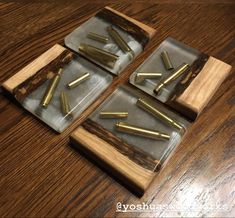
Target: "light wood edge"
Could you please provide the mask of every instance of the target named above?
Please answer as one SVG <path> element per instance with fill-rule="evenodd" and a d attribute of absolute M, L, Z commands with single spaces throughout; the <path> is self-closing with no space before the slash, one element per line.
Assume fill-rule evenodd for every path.
<path fill-rule="evenodd" d="M 157 31 L 153 28 L 145 24 L 130 17 L 120 12 L 115 10 L 110 7 L 106 6 L 105 8 L 108 10 L 109 10 L 118 15 L 124 18 L 137 25 L 149 34 L 149 38 L 152 38 L 156 32 Z"/>
<path fill-rule="evenodd" d="M 189 86 L 176 100 L 176 102 L 189 108 L 198 114 L 199 114 L 208 103 L 219 87 L 229 74 L 231 71 L 232 67 L 228 64 L 217 59 L 213 57 L 210 57 L 206 63 L 203 68 Z"/>
<path fill-rule="evenodd" d="M 79 143 L 77 146 L 81 146 L 90 152 L 104 162 L 107 166 L 111 166 L 112 169 L 114 169 L 129 181 L 133 182 L 134 186 L 135 186 L 143 192 L 145 191 L 154 177 L 155 173 L 140 166 L 132 161 L 127 157 L 119 152 L 115 148 L 105 141 L 101 139 L 95 135 L 89 132 L 82 127 L 78 127 L 71 135 L 72 139 Z"/>
<path fill-rule="evenodd" d="M 51 48 L 37 58 L 22 69 L 3 83 L 2 86 L 8 91 L 12 93 L 15 88 L 20 84 L 32 76 L 38 71 L 47 65 L 61 54 L 65 49 L 64 47 L 58 44 L 56 44 Z"/>

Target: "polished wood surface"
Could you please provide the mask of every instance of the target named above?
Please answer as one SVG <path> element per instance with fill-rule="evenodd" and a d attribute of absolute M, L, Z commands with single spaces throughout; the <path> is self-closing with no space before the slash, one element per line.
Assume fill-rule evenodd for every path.
<path fill-rule="evenodd" d="M 123 1 L 116 3 L 102 1 L 87 3 L 72 1 L 49 3 L 45 1 L 34 3 L 25 0 L 20 3 L 0 3 L 1 42 L 0 69 L 0 83 L 4 81 L 51 47 L 56 43 L 62 43 L 65 36 L 99 10 L 108 5 L 152 27 L 157 28 L 157 32 L 143 54 L 138 57 L 124 72 L 119 78 L 115 78 L 112 85 L 105 94 L 83 113 L 82 118 L 78 120 L 62 134 L 57 134 L 43 123 L 28 113 L 15 102 L 4 95 L 0 95 L 0 171 L 1 175 L 0 186 L 0 216 L 10 217 L 14 216 L 29 217 L 81 217 L 140 216 L 144 217 L 148 215 L 155 216 L 231 216 L 235 214 L 235 165 L 235 142 L 234 138 L 235 126 L 235 79 L 233 74 L 224 82 L 198 119 L 189 130 L 183 141 L 177 148 L 166 164 L 153 181 L 150 187 L 142 198 L 138 198 L 80 154 L 74 151 L 69 144 L 69 135 L 115 88 L 118 84 L 127 81 L 128 77 L 137 67 L 168 35 L 221 60 L 235 67 L 235 6 L 233 1 L 210 1 L 206 3 L 200 0 L 192 3 L 182 3 L 175 1 L 171 4 L 167 1 L 156 2 L 152 1 L 134 2 L 127 3 Z M 155 205 L 158 209 L 146 213 L 142 212 L 116 213 L 116 207 L 117 202 L 128 204 L 146 203 Z M 172 207 L 167 209 L 166 205 Z"/>
<path fill-rule="evenodd" d="M 119 180 L 122 176 L 122 182 L 133 184 L 135 188 L 137 193 L 143 194 L 149 185 L 155 175 L 153 171 L 145 168 L 140 165 L 132 160 L 126 155 L 124 155 L 117 149 L 104 140 L 86 130 L 82 127 L 80 127 L 73 132 L 71 136 L 73 145 L 80 149 L 93 158 L 98 159 L 99 162 L 103 162 L 102 166 L 103 165 L 108 165 L 107 167 L 112 169 L 109 171 L 117 171 L 111 174 L 119 173 L 117 177 Z"/>
<path fill-rule="evenodd" d="M 120 138 L 116 137 L 113 133 L 104 128 L 104 127 L 88 118 L 82 123 L 82 127 L 89 132 L 104 140 L 121 153 L 126 156 L 130 159 L 137 164 L 138 164 L 146 169 L 153 171 L 155 171 L 156 167 L 156 166 L 161 163 L 147 153 L 143 152 L 143 150 L 135 146 L 131 146 L 124 142 Z M 77 130 L 76 128 L 75 133 Z"/>
<path fill-rule="evenodd" d="M 50 48 L 49 50 L 42 54 L 37 58 L 33 61 L 24 67 L 23 69 L 16 73 L 2 84 L 3 87 L 8 91 L 12 93 L 16 87 L 27 80 L 32 77 L 39 71 L 50 63 L 60 55 L 65 49 L 63 46 L 57 44 Z"/>
<path fill-rule="evenodd" d="M 205 64 L 202 69 L 198 74 L 197 76 L 177 99 L 176 98 L 177 103 L 178 103 L 190 109 L 195 112 L 199 115 L 218 89 L 219 89 L 224 80 L 228 77 L 231 72 L 231 65 L 229 65 L 213 57 L 209 57 L 208 61 Z"/>

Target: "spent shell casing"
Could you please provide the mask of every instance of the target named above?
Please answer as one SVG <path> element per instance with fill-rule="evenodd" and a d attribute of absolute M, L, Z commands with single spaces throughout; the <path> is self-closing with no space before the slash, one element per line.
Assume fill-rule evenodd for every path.
<path fill-rule="evenodd" d="M 115 124 L 118 131 L 131 134 L 140 136 L 154 139 L 158 139 L 169 140 L 170 138 L 171 137 L 167 134 L 163 133 L 153 130 L 140 127 L 123 122 L 119 122 Z"/>
<path fill-rule="evenodd" d="M 72 114 L 70 113 L 71 111 L 69 101 L 67 96 L 65 92 L 63 91 L 61 91 L 60 99 L 61 105 L 61 109 L 63 114 L 65 115 Z"/>
<path fill-rule="evenodd" d="M 89 32 L 87 36 L 89 38 L 96 41 L 103 43 L 107 43 L 109 39 L 108 37 L 104 36 L 91 32 Z"/>
<path fill-rule="evenodd" d="M 161 51 L 161 57 L 163 61 L 164 65 L 167 70 L 171 70 L 174 69 L 173 65 L 170 59 L 169 55 L 167 51 L 163 51 L 162 53 Z"/>
<path fill-rule="evenodd" d="M 68 83 L 67 87 L 70 89 L 71 89 L 78 86 L 80 84 L 90 78 L 90 74 L 87 72 L 85 73 L 81 76 L 74 80 L 69 83 Z"/>
<path fill-rule="evenodd" d="M 123 52 L 133 52 L 132 50 L 129 46 L 117 31 L 110 26 L 106 28 L 108 29 L 107 30 L 109 34 L 120 48 Z"/>
<path fill-rule="evenodd" d="M 81 43 L 79 47 L 79 51 L 85 56 L 89 57 L 98 62 L 110 68 L 114 68 L 114 66 L 119 57 L 120 56 L 118 56 L 114 54 L 92 46 L 85 44 Z"/>
<path fill-rule="evenodd" d="M 158 84 L 154 90 L 155 94 L 159 94 L 160 90 L 166 85 L 167 85 L 173 81 L 187 71 L 187 70 L 190 66 L 188 64 L 184 63 L 181 65 L 175 70 L 174 71 L 170 76 L 163 81 Z"/>
<path fill-rule="evenodd" d="M 99 116 L 101 118 L 127 118 L 128 116 L 128 112 L 116 112 L 102 111 Z"/>
<path fill-rule="evenodd" d="M 58 85 L 61 77 L 62 69 L 61 67 L 58 72 L 55 76 L 51 81 L 51 82 L 46 90 L 46 92 L 45 92 L 43 97 L 41 101 L 41 106 L 45 108 L 48 106 L 51 100 Z"/>
<path fill-rule="evenodd" d="M 157 79 L 161 77 L 162 75 L 161 73 L 157 72 L 137 72 L 135 77 L 135 81 L 136 83 L 140 83 L 144 81 L 146 79 Z"/>
<path fill-rule="evenodd" d="M 81 43 L 79 47 L 79 51 L 80 51 L 86 54 L 94 57 L 101 58 L 104 60 L 113 61 L 117 61 L 119 58 L 120 57 L 112 53 L 101 49 L 87 44 Z"/>
<path fill-rule="evenodd" d="M 160 119 L 165 122 L 166 122 L 172 126 L 180 130 L 180 131 L 185 129 L 184 128 L 184 127 L 179 124 L 174 120 L 164 113 L 160 111 L 150 103 L 145 100 L 141 98 L 139 99 L 138 99 L 136 103 L 137 105 L 138 106 L 147 112 Z"/>

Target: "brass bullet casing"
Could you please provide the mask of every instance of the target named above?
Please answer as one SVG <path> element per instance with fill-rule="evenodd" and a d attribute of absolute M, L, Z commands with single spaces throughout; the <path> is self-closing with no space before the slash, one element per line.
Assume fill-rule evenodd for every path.
<path fill-rule="evenodd" d="M 184 63 L 178 67 L 173 73 L 174 74 L 172 74 L 162 82 L 161 81 L 154 90 L 155 94 L 159 94 L 160 90 L 166 85 L 167 85 L 180 76 L 187 71 L 187 70 L 190 66 L 188 64 Z"/>
<path fill-rule="evenodd" d="M 63 114 L 66 115 L 70 114 L 71 116 L 71 111 L 69 101 L 67 96 L 65 92 L 63 91 L 61 91 L 60 99 L 61 105 L 61 109 Z"/>
<path fill-rule="evenodd" d="M 141 98 L 139 99 L 138 99 L 136 103 L 137 105 L 138 106 L 144 110 L 150 113 L 156 117 L 161 119 L 162 121 L 166 122 L 172 126 L 180 130 L 180 131 L 183 130 L 184 132 L 184 127 L 179 124 L 174 120 L 164 113 L 160 111 L 148 102 Z"/>
<path fill-rule="evenodd" d="M 96 41 L 103 43 L 107 43 L 109 39 L 108 37 L 104 36 L 91 32 L 89 32 L 87 36 L 89 38 Z"/>
<path fill-rule="evenodd" d="M 57 74 L 52 80 L 47 89 L 41 101 L 41 106 L 45 108 L 48 106 L 51 100 L 58 85 L 61 77 L 62 72 L 62 68 L 60 68 Z"/>
<path fill-rule="evenodd" d="M 169 140 L 170 138 L 171 137 L 167 134 L 152 130 L 128 124 L 124 122 L 119 122 L 115 124 L 118 131 L 126 133 L 130 133 L 131 134 L 140 136 L 148 138 L 156 139 Z"/>
<path fill-rule="evenodd" d="M 164 65 L 167 70 L 171 70 L 174 69 L 173 65 L 170 59 L 169 55 L 167 51 L 163 51 L 161 54 L 161 57 L 163 61 Z"/>
<path fill-rule="evenodd" d="M 70 89 L 71 89 L 77 86 L 83 82 L 90 78 L 90 74 L 87 72 L 85 73 L 81 76 L 74 80 L 69 83 L 68 83 L 67 87 Z"/>
<path fill-rule="evenodd" d="M 161 73 L 157 72 L 137 72 L 135 78 L 135 82 L 137 83 L 141 83 L 146 79 L 156 79 L 161 77 L 162 75 Z"/>
<path fill-rule="evenodd" d="M 116 61 L 119 59 L 119 56 L 116 55 L 107 51 L 101 49 L 87 44 L 81 43 L 79 47 L 79 50 L 84 53 L 98 58 L 102 58 L 103 60 Z"/>
<path fill-rule="evenodd" d="M 109 34 L 120 48 L 123 52 L 132 52 L 130 53 L 134 54 L 132 50 L 129 46 L 117 31 L 110 26 L 106 28 L 108 29 L 107 30 Z"/>
<path fill-rule="evenodd" d="M 110 112 L 106 111 L 108 112 L 101 111 L 99 117 L 102 118 L 115 118 L 113 119 L 118 118 L 127 118 L 128 116 L 128 112 Z"/>
<path fill-rule="evenodd" d="M 120 57 L 114 54 L 103 50 L 93 46 L 82 43 L 81 43 L 79 47 L 79 51 L 84 55 L 89 57 L 102 64 L 108 67 L 112 68 L 114 67 L 115 63 L 119 58 Z"/>

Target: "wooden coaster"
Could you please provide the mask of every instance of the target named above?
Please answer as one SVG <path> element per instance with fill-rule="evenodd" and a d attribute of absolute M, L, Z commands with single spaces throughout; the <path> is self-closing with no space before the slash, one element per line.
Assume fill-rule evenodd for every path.
<path fill-rule="evenodd" d="M 125 143 L 110 132 L 98 124 L 94 122 L 89 119 L 87 119 L 82 125 L 73 132 L 70 139 L 74 147 L 82 151 L 93 159 L 99 164 L 111 173 L 129 187 L 131 187 L 136 194 L 142 195 L 149 185 L 160 168 L 161 166 L 160 162 L 156 160 L 152 157 L 140 149 L 136 147 L 129 145 Z"/>
<path fill-rule="evenodd" d="M 17 100 L 21 102 L 27 95 L 38 87 L 47 80 L 54 76 L 53 68 L 57 69 L 72 60 L 73 54 L 68 50 L 62 46 L 57 44 L 51 48 L 37 58 L 3 83 L 2 85 L 8 92 L 12 93 Z"/>
<path fill-rule="evenodd" d="M 187 113 L 184 113 L 183 110 L 191 111 L 191 114 L 194 114 L 194 119 L 201 113 L 203 109 L 208 103 L 212 97 L 219 88 L 223 81 L 227 78 L 231 71 L 231 66 L 211 56 L 210 56 L 200 71 L 190 84 L 171 104 L 174 107 L 187 116 Z"/>

